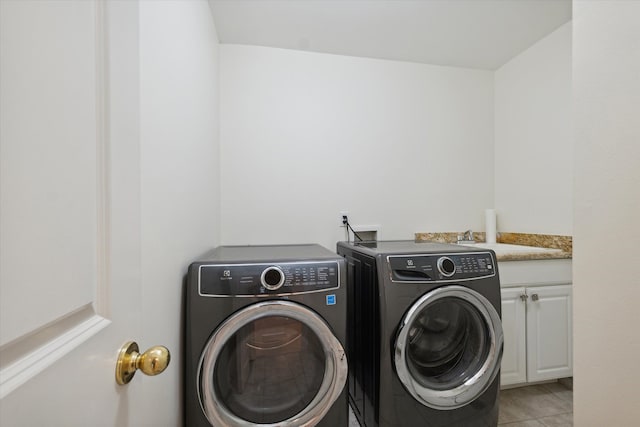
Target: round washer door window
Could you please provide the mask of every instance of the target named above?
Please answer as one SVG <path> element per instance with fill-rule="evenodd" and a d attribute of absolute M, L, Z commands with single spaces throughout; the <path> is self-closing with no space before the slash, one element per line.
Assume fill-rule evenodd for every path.
<path fill-rule="evenodd" d="M 224 322 L 212 335 L 206 345 L 199 364 L 200 387 L 199 392 L 201 406 L 209 422 L 215 426 L 245 426 L 249 425 L 290 426 L 312 426 L 323 418 L 342 391 L 346 382 L 348 366 L 344 349 L 322 318 L 309 309 L 299 304 L 287 301 L 266 301 L 249 306 L 237 312 Z"/>
<path fill-rule="evenodd" d="M 407 390 L 416 400 L 429 407 L 442 410 L 459 408 L 475 400 L 489 387 L 499 372 L 503 346 L 503 332 L 499 314 L 485 297 L 471 289 L 460 286 L 445 286 L 423 295 L 405 314 L 397 334 L 394 360 L 398 377 Z"/>

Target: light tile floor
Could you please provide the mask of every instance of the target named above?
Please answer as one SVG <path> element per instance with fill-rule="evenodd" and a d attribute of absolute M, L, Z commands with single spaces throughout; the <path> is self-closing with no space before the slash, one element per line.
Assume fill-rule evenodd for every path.
<path fill-rule="evenodd" d="M 558 383 L 549 383 L 504 390 L 500 391 L 500 409 L 498 425 L 502 427 L 573 427 L 573 391 Z M 349 422 L 349 427 L 359 427 L 357 420 L 350 407 Z"/>
<path fill-rule="evenodd" d="M 500 391 L 499 420 L 498 425 L 502 427 L 573 427 L 573 391 L 559 383 L 549 383 L 504 390 Z"/>

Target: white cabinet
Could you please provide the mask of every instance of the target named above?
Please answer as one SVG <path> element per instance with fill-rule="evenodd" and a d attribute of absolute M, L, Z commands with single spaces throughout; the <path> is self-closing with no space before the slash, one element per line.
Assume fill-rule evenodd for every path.
<path fill-rule="evenodd" d="M 545 260 L 543 261 L 523 261 L 499 263 L 502 286 L 502 318 L 504 334 L 504 348 L 501 375 L 501 386 L 560 378 L 572 376 L 572 287 L 570 283 L 571 260 Z M 506 272 L 506 280 L 502 280 L 502 269 Z"/>
<path fill-rule="evenodd" d="M 525 288 L 528 296 L 527 303 L 527 380 L 531 382 L 572 376 L 572 285 L 556 285 L 558 286 L 534 287 Z"/>
<path fill-rule="evenodd" d="M 502 290 L 502 320 L 504 336 L 504 346 L 501 370 L 501 385 L 515 384 L 527 382 L 526 349 L 526 303 L 521 300 L 521 296 L 524 295 L 524 288 L 510 288 Z"/>

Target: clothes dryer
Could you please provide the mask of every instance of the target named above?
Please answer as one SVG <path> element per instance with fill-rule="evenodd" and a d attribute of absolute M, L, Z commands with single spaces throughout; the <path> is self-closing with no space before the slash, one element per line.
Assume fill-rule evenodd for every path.
<path fill-rule="evenodd" d="M 344 259 L 318 245 L 274 246 L 222 246 L 189 267 L 187 282 L 185 319 L 185 425 L 192 427 L 215 426 L 224 427 L 247 426 L 315 426 L 332 427 L 348 425 L 348 402 L 346 385 L 348 366 L 345 352 L 346 326 L 346 295 Z"/>
<path fill-rule="evenodd" d="M 503 346 L 503 335 L 500 316 L 501 306 L 499 275 L 494 251 L 452 245 L 406 241 L 385 242 L 338 243 L 337 251 L 347 260 L 348 304 L 348 352 L 350 363 L 349 396 L 354 413 L 363 427 L 391 427 L 496 426 L 498 418 L 499 373 Z"/>

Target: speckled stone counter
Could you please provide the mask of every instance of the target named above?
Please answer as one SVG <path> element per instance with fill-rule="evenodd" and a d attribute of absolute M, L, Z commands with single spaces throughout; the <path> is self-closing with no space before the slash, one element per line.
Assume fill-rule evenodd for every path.
<path fill-rule="evenodd" d="M 567 236 L 500 232 L 497 237 L 497 242 L 506 246 L 496 245 L 496 248 L 490 248 L 495 250 L 498 261 L 514 261 L 529 260 L 552 259 L 568 259 L 572 258 L 572 236 Z M 443 243 L 456 243 L 459 232 L 437 232 L 435 233 L 415 233 L 415 241 L 433 241 Z M 479 244 L 485 244 L 485 232 L 474 232 L 474 240 Z M 526 246 L 532 247 L 531 251 L 526 251 Z M 510 245 L 518 245 L 518 248 L 510 247 Z M 541 250 L 543 248 L 550 250 Z"/>

